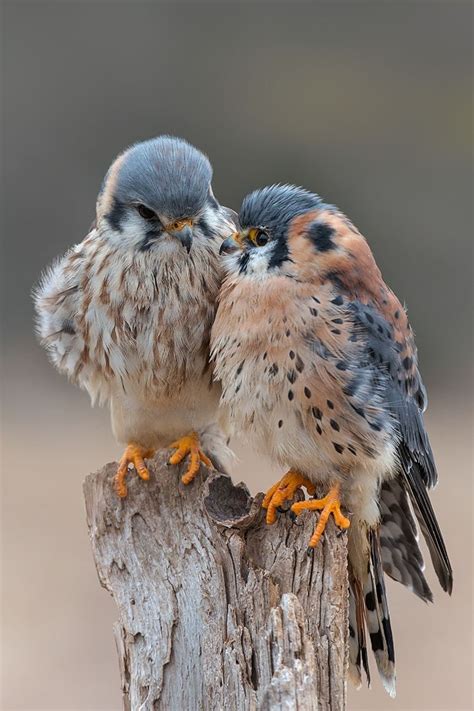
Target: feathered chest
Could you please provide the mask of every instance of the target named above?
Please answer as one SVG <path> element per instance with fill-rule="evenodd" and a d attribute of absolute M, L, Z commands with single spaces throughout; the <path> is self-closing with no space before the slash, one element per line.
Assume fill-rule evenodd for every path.
<path fill-rule="evenodd" d="M 148 396 L 154 392 L 159 396 L 170 388 L 180 388 L 189 377 L 201 376 L 207 369 L 210 333 L 220 281 L 220 274 L 217 250 L 211 242 L 204 247 L 193 249 L 188 256 L 185 251 L 161 255 L 159 259 L 149 254 L 114 254 L 104 246 L 98 247 L 84 264 L 82 286 L 82 299 L 78 321 L 83 337 L 86 356 L 107 379 L 118 379 L 124 388 L 147 389 Z"/>
<path fill-rule="evenodd" d="M 309 377 L 313 378 L 320 360 L 320 376 L 324 377 L 323 361 L 328 365 L 329 357 L 340 358 L 354 355 L 357 347 L 349 341 L 352 323 L 342 312 L 338 302 L 328 290 L 316 291 L 312 285 L 294 283 L 288 279 L 276 277 L 259 283 L 238 282 L 225 285 L 221 294 L 220 303 L 212 334 L 212 344 L 213 356 L 216 362 L 216 374 L 226 383 L 234 385 L 234 396 L 249 389 L 271 405 L 272 398 L 278 396 L 286 385 L 294 386 Z M 226 395 L 230 400 L 233 394 L 229 391 Z"/>
<path fill-rule="evenodd" d="M 255 427 L 264 432 L 266 438 L 277 435 L 281 438 L 291 422 L 291 432 L 298 430 L 313 433 L 316 437 L 324 435 L 332 447 L 335 434 L 350 433 L 350 440 L 367 448 L 371 433 L 385 429 L 387 419 L 381 401 L 381 392 L 374 369 L 366 364 L 365 344 L 358 334 L 353 318 L 344 301 L 329 285 L 316 289 L 314 285 L 277 277 L 261 282 L 242 280 L 224 284 L 212 333 L 211 345 L 216 377 L 222 381 L 224 402 L 238 428 L 251 432 Z"/>

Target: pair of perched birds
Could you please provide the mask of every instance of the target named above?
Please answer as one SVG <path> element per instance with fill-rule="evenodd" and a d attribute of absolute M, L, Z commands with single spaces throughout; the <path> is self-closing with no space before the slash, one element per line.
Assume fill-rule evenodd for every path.
<path fill-rule="evenodd" d="M 202 462 L 210 468 L 209 452 L 219 460 L 226 454 L 221 414 L 231 430 L 253 440 L 256 450 L 267 453 L 286 473 L 264 498 L 268 524 L 275 521 L 281 505 L 304 486 L 310 495 L 326 494 L 293 504 L 293 513 L 311 510 L 320 512 L 310 547 L 316 546 L 331 515 L 339 528 L 348 530 L 350 597 L 350 671 L 355 683 L 360 683 L 362 666 L 369 677 L 366 640 L 368 634 L 385 687 L 393 696 L 395 689 L 394 649 L 383 572 L 412 589 L 422 600 L 432 600 L 417 539 L 416 518 L 426 540 L 441 587 L 452 592 L 452 569 L 427 491 L 438 480 L 423 417 L 427 399 L 418 369 L 414 338 L 403 306 L 384 282 L 365 239 L 344 214 L 312 192 L 289 185 L 271 185 L 245 197 L 239 215 L 219 204 L 211 189 L 212 169 L 207 157 L 184 140 L 164 136 L 128 147 L 111 165 L 97 199 L 97 219 L 84 241 L 70 250 L 45 275 L 35 295 L 40 335 L 56 367 L 89 392 L 92 400 L 110 404 L 113 432 L 126 447 L 115 478 L 118 495 L 127 496 L 126 477 L 130 464 L 144 481 L 150 477 L 145 461 L 160 447 L 174 447 L 171 465 L 190 457 L 183 483 L 192 482 Z"/>

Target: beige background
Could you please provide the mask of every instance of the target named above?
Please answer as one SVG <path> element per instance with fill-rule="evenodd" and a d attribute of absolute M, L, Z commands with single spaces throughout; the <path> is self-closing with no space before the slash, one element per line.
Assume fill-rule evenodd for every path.
<path fill-rule="evenodd" d="M 247 190 L 274 181 L 294 181 L 317 191 L 344 209 L 367 236 L 387 280 L 408 305 L 420 349 L 422 368 L 430 396 L 428 424 L 442 480 L 432 497 L 453 562 L 456 582 L 451 600 L 441 592 L 429 569 L 436 604 L 427 607 L 399 585 L 388 585 L 398 667 L 398 698 L 393 702 L 384 693 L 373 668 L 373 690 L 350 691 L 350 708 L 382 710 L 472 709 L 471 682 L 472 650 L 472 359 L 471 62 L 470 2 L 379 2 L 162 4 L 100 2 L 10 2 L 4 7 L 4 178 L 5 192 L 2 273 L 2 709 L 67 709 L 107 711 L 119 708 L 118 677 L 111 627 L 116 614 L 111 599 L 98 586 L 87 538 L 81 488 L 83 476 L 120 454 L 110 434 L 107 411 L 90 409 L 87 398 L 52 371 L 33 337 L 30 289 L 44 266 L 84 235 L 92 219 L 96 192 L 111 158 L 129 142 L 164 132 L 182 134 L 208 152 L 215 165 L 215 192 L 223 202 L 236 207 Z M 276 474 L 255 455 L 247 455 L 235 472 L 255 492 L 271 484 Z"/>

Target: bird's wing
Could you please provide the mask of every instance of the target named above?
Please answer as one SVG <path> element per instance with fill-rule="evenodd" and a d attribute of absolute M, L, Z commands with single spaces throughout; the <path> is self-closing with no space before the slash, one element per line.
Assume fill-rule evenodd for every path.
<path fill-rule="evenodd" d="M 385 284 L 367 242 L 345 215 L 334 209 L 325 214 L 332 231 L 332 242 L 336 248 L 327 251 L 327 268 L 324 279 L 336 286 L 336 292 L 349 297 L 349 308 L 352 312 L 355 330 L 365 342 L 366 357 L 361 366 L 371 366 L 383 389 L 383 397 L 397 426 L 399 439 L 398 456 L 400 467 L 400 477 L 426 540 L 441 586 L 450 593 L 452 588 L 452 570 L 440 530 L 426 490 L 437 482 L 437 474 L 432 451 L 423 420 L 423 414 L 427 404 L 426 392 L 419 372 L 414 337 L 405 311 L 396 296 Z"/>
<path fill-rule="evenodd" d="M 411 328 L 399 329 L 374 304 L 352 301 L 350 305 L 357 326 L 365 337 L 368 361 L 380 372 L 385 373 L 385 399 L 397 424 L 400 441 L 398 451 L 402 480 L 427 543 L 433 563 L 441 585 L 449 593 L 452 589 L 452 570 L 442 536 L 426 490 L 437 482 L 437 475 L 433 455 L 423 420 L 423 409 L 426 404 L 425 392 L 418 369 L 416 349 Z M 402 312 L 402 308 L 397 299 L 398 308 L 394 311 Z M 396 297 L 391 293 L 392 304 Z"/>
<path fill-rule="evenodd" d="M 85 342 L 78 322 L 82 305 L 82 294 L 81 283 L 83 278 L 85 265 L 85 251 L 82 243 L 72 249 L 63 257 L 58 260 L 44 273 L 38 286 L 34 292 L 38 336 L 47 350 L 54 365 L 74 382 L 83 385 L 81 374 L 85 365 Z"/>

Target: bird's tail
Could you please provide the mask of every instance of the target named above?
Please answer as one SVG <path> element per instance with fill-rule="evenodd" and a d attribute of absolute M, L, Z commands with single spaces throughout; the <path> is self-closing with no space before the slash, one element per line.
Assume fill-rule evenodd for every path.
<path fill-rule="evenodd" d="M 366 623 L 364 598 L 361 583 L 355 577 L 350 569 L 349 606 L 349 674 L 356 687 L 360 688 L 362 681 L 362 669 L 364 670 L 367 680 L 368 685 L 370 688 L 370 673 L 367 650 L 366 635 Z"/>
<path fill-rule="evenodd" d="M 413 591 L 419 597 L 426 602 L 434 600 L 424 574 L 424 562 L 418 542 L 418 535 L 415 520 L 409 502 L 407 490 L 402 480 L 397 477 L 383 483 L 380 493 L 380 511 L 381 515 L 380 538 L 380 543 L 384 572 L 393 579 L 401 583 Z"/>
<path fill-rule="evenodd" d="M 395 697 L 395 660 L 393 638 L 384 579 L 378 527 L 368 530 L 368 542 L 369 550 L 367 574 L 364 581 L 357 578 L 354 570 L 350 568 L 350 593 L 349 626 L 350 635 L 349 654 L 350 676 L 357 686 L 360 686 L 363 667 L 370 687 L 370 676 L 367 651 L 367 632 L 376 661 L 378 670 L 385 688 L 391 697 Z"/>

